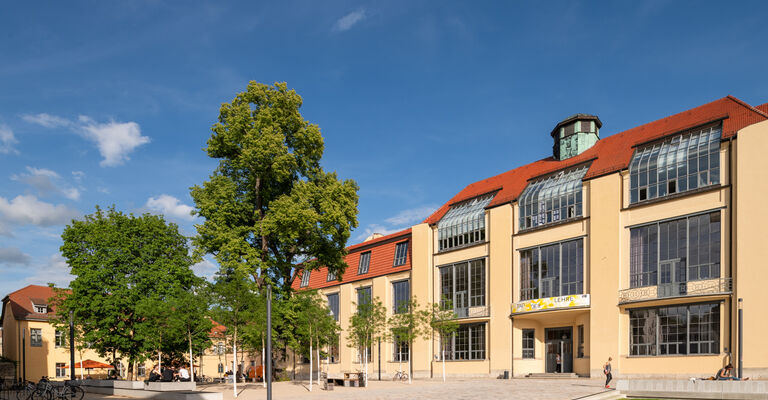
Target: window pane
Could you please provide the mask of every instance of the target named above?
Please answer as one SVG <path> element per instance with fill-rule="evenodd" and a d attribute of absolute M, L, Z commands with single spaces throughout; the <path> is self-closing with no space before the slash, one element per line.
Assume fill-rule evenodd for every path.
<path fill-rule="evenodd" d="M 526 229 L 581 216 L 582 180 L 588 169 L 588 166 L 582 166 L 574 169 L 558 172 L 531 182 L 521 194 L 519 202 L 519 209 L 520 213 L 519 222 L 520 229 Z"/>

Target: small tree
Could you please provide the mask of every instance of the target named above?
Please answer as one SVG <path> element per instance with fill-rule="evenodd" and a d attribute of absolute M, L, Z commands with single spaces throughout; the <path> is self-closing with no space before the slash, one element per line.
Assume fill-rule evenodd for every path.
<path fill-rule="evenodd" d="M 453 310 L 451 301 L 444 300 L 442 305 L 434 303 L 432 305 L 430 324 L 431 328 L 438 332 L 440 339 L 440 352 L 442 361 L 443 377 L 443 381 L 446 382 L 445 361 L 445 345 L 444 341 L 453 335 L 459 329 L 459 324 L 457 321 L 457 315 Z"/>
<path fill-rule="evenodd" d="M 169 307 L 172 311 L 170 321 L 171 330 L 179 337 L 185 337 L 189 356 L 190 376 L 193 381 L 195 374 L 193 354 L 200 354 L 211 345 L 210 332 L 214 324 L 206 315 L 209 309 L 210 301 L 210 292 L 205 281 L 201 279 L 188 291 L 180 291 L 169 301 Z"/>
<path fill-rule="evenodd" d="M 357 305 L 357 312 L 352 315 L 349 320 L 348 338 L 350 347 L 357 347 L 362 361 L 364 365 L 364 377 L 365 387 L 368 383 L 368 350 L 377 339 L 385 338 L 387 334 L 386 328 L 387 324 L 386 310 L 381 301 L 377 297 Z"/>
<path fill-rule="evenodd" d="M 412 383 L 412 357 L 411 350 L 413 341 L 418 338 L 428 339 L 432 331 L 430 324 L 431 320 L 431 312 L 428 310 L 421 310 L 416 297 L 397 305 L 395 312 L 389 319 L 388 324 L 390 328 L 392 343 L 398 346 L 408 345 L 409 371 L 408 375 L 409 379 L 409 384 Z M 402 371 L 401 358 L 398 356 L 399 366 L 399 370 Z"/>
<path fill-rule="evenodd" d="M 254 291 L 254 283 L 244 271 L 237 269 L 229 269 L 217 273 L 212 289 L 212 308 L 211 312 L 213 319 L 226 327 L 228 335 L 232 338 L 233 358 L 233 389 L 234 397 L 237 397 L 237 353 L 238 333 L 253 316 L 251 307 L 256 301 Z"/>

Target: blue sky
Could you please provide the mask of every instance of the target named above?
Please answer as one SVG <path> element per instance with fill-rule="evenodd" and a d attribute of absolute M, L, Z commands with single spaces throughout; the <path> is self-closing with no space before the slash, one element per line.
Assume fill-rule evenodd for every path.
<path fill-rule="evenodd" d="M 304 98 L 303 116 L 322 128 L 326 146 L 324 167 L 360 184 L 360 228 L 352 234 L 354 243 L 372 232 L 390 232 L 418 222 L 467 184 L 550 155 L 550 131 L 558 121 L 575 112 L 596 113 L 603 122 L 602 137 L 732 94 L 753 105 L 768 102 L 767 2 L 642 1 L 600 2 L 556 1 L 541 2 L 397 1 L 380 2 L 308 1 L 252 2 L 74 1 L 70 2 L 17 2 L 0 5 L 0 296 L 29 283 L 68 283 L 68 270 L 58 251 L 61 231 L 69 220 L 113 204 L 123 211 L 163 213 L 189 236 L 195 233 L 188 188 L 205 180 L 216 164 L 202 151 L 222 102 L 230 101 L 251 80 L 267 83 L 285 81 Z M 200 274 L 211 274 L 215 266 L 208 261 L 195 267 Z"/>

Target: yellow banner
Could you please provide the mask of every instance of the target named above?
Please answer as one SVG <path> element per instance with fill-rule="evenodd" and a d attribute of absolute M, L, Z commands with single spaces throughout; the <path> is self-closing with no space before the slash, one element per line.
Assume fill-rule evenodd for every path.
<path fill-rule="evenodd" d="M 590 294 L 582 294 L 580 295 L 573 295 L 553 297 L 543 298 L 514 303 L 512 313 L 518 313 L 538 311 L 553 309 L 563 309 L 579 307 L 588 307 L 590 304 Z"/>

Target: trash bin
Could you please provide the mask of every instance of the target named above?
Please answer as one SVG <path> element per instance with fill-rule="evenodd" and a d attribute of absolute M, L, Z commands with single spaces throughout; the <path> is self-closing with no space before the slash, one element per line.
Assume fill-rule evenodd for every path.
<path fill-rule="evenodd" d="M 326 380 L 325 383 L 325 390 L 330 390 L 330 391 L 334 390 L 334 382 L 331 380 L 330 382 L 327 378 Z"/>
<path fill-rule="evenodd" d="M 503 373 L 503 379 L 510 379 L 509 376 L 509 370 L 504 370 Z"/>

